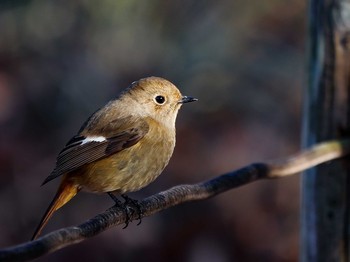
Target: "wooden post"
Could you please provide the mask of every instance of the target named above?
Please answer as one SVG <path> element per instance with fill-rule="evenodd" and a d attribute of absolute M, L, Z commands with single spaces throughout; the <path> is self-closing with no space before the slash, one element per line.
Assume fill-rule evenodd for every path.
<path fill-rule="evenodd" d="M 308 147 L 320 141 L 337 138 L 349 128 L 350 90 L 350 0 L 310 0 L 308 16 L 309 29 L 308 52 L 308 67 L 309 73 L 308 86 L 305 98 L 305 112 L 303 140 L 304 147 Z M 317 261 L 349 261 L 349 222 L 350 184 L 349 173 L 343 160 L 325 164 L 304 173 L 302 183 L 301 245 L 300 261 L 310 262 Z"/>

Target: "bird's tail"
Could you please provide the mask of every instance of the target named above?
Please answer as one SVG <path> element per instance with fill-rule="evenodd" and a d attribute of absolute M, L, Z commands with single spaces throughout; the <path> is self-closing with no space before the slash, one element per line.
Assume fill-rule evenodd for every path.
<path fill-rule="evenodd" d="M 31 240 L 35 240 L 40 234 L 43 228 L 56 210 L 57 210 L 64 205 L 76 195 L 79 191 L 79 189 L 77 185 L 68 179 L 64 176 L 56 194 L 45 213 L 41 220 L 41 221 L 36 229 L 34 234 Z"/>

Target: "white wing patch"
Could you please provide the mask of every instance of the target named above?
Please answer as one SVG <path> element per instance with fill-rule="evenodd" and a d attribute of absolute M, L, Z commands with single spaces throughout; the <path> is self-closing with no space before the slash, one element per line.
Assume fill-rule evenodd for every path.
<path fill-rule="evenodd" d="M 93 136 L 89 137 L 86 137 L 83 141 L 82 139 L 82 144 L 80 145 L 83 145 L 90 142 L 102 142 L 106 140 L 106 138 L 102 136 Z"/>

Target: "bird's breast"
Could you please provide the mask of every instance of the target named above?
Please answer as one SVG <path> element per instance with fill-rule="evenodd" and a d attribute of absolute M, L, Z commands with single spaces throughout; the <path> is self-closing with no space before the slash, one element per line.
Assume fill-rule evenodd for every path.
<path fill-rule="evenodd" d="M 151 128 L 149 132 L 136 144 L 115 154 L 87 165 L 80 170 L 79 175 L 72 174 L 77 183 L 85 190 L 93 192 L 107 192 L 116 191 L 119 193 L 125 193 L 139 190 L 155 180 L 160 174 L 169 162 L 175 146 L 175 132 L 164 128 Z"/>

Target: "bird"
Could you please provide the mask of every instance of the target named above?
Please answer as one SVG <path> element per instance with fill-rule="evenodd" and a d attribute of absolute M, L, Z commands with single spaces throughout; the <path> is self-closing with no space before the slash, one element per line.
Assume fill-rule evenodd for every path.
<path fill-rule="evenodd" d="M 76 135 L 72 137 L 58 155 L 55 167 L 48 177 L 44 180 L 43 185 L 56 178 L 61 177 L 61 181 L 57 191 L 34 233 L 32 240 L 34 240 L 40 235 L 42 230 L 54 213 L 74 197 L 78 192 L 83 191 L 94 193 L 107 193 L 113 198 L 114 194 L 122 195 L 127 200 L 125 193 L 137 191 L 154 181 L 161 173 L 167 165 L 173 153 L 175 145 L 175 122 L 181 105 L 199 100 L 190 96 L 183 96 L 176 86 L 164 78 L 151 76 L 134 82 L 119 95 L 116 99 L 109 102 L 90 116 L 82 126 Z"/>

